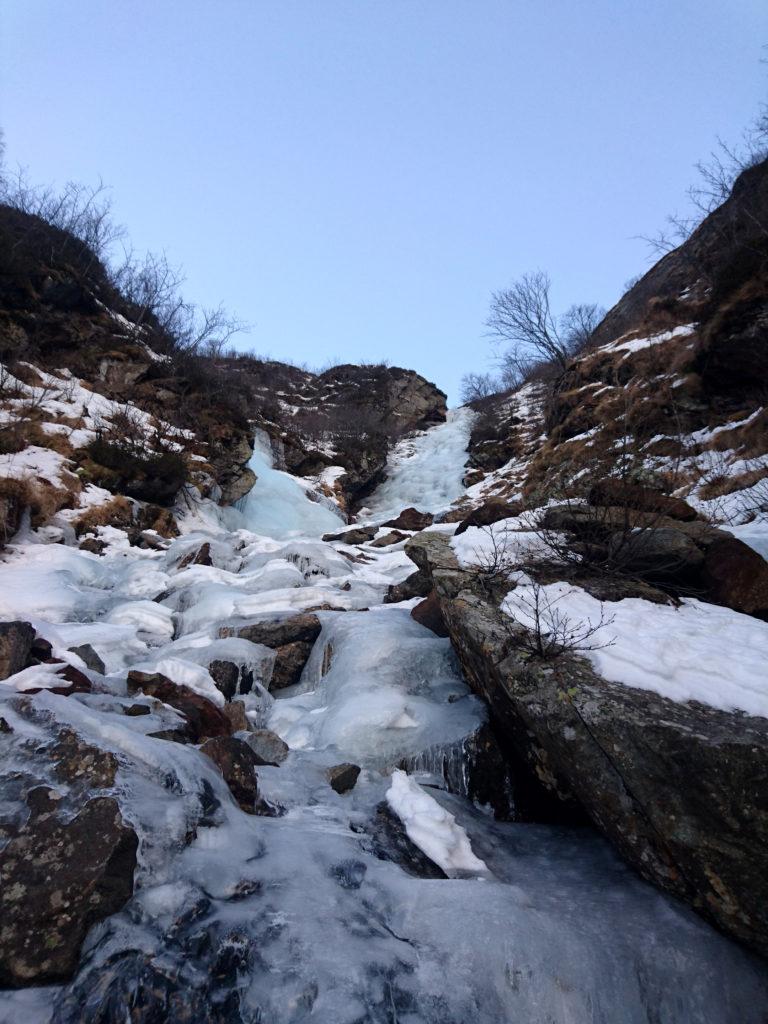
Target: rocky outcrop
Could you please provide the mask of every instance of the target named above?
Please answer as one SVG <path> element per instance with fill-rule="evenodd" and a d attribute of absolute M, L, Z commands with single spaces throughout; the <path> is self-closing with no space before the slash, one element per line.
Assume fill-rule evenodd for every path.
<path fill-rule="evenodd" d="M 444 536 L 426 534 L 410 542 L 410 553 L 420 565 L 428 564 L 452 642 L 472 688 L 488 702 L 495 724 L 517 755 L 535 775 L 543 792 L 567 805 L 580 805 L 599 829 L 644 878 L 688 902 L 725 931 L 768 956 L 768 818 L 764 796 L 768 782 L 768 721 L 692 703 L 677 703 L 650 692 L 610 682 L 597 676 L 585 659 L 565 654 L 547 662 L 522 653 L 514 632 L 521 629 L 505 616 L 472 574 L 460 569 Z"/>
<path fill-rule="evenodd" d="M 23 669 L 28 663 L 35 635 L 35 631 L 30 623 L 18 621 L 0 623 L 0 679 L 5 679 Z"/>
<path fill-rule="evenodd" d="M 48 984 L 67 980 L 74 974 L 86 932 L 91 925 L 119 910 L 132 895 L 138 841 L 135 831 L 124 822 L 117 802 L 108 796 L 90 799 L 74 818 L 57 815 L 58 793 L 46 787 L 39 787 L 28 793 L 29 818 L 5 847 L 0 864 L 0 887 L 3 909 L 0 925 L 0 987 L 12 987 Z"/>

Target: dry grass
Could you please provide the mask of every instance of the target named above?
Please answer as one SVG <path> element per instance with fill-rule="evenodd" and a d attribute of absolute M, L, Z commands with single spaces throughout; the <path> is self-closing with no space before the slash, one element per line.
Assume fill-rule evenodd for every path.
<path fill-rule="evenodd" d="M 23 512 L 28 509 L 31 515 L 31 523 L 35 528 L 44 525 L 61 509 L 74 507 L 75 500 L 80 488 L 80 482 L 74 475 L 68 474 L 63 487 L 58 487 L 41 477 L 29 476 L 18 478 L 0 478 L 0 540 L 7 541 L 18 528 Z"/>
<path fill-rule="evenodd" d="M 133 523 L 133 504 L 129 499 L 123 496 L 117 496 L 104 504 L 90 508 L 74 521 L 74 527 L 78 537 L 89 532 L 95 532 L 98 527 L 105 526 L 113 526 L 119 528 L 127 528 Z"/>

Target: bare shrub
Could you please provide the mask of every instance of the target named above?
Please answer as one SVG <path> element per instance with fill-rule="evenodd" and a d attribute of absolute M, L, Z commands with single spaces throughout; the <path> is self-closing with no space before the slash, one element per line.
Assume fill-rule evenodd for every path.
<path fill-rule="evenodd" d="M 551 599 L 544 586 L 532 580 L 525 590 L 531 593 L 516 592 L 519 607 L 530 620 L 530 626 L 520 622 L 524 629 L 511 631 L 510 636 L 513 646 L 541 659 L 548 660 L 565 653 L 588 652 L 613 646 L 615 639 L 600 640 L 598 635 L 602 629 L 614 622 L 615 616 L 606 616 L 603 604 L 600 604 L 600 616 L 598 621 L 574 619 L 556 606 L 565 594 Z"/>
<path fill-rule="evenodd" d="M 487 397 L 501 390 L 501 384 L 491 374 L 470 372 L 462 376 L 460 394 L 462 403 L 467 404 Z"/>
<path fill-rule="evenodd" d="M 539 554 L 527 544 L 524 548 L 510 531 L 483 527 L 483 532 L 488 542 L 474 550 L 470 568 L 478 577 L 484 587 L 491 590 L 513 589 L 517 603 L 529 622 L 522 622 L 510 616 L 509 641 L 511 646 L 538 658 L 547 660 L 569 652 L 574 653 L 600 649 L 611 645 L 614 641 L 601 641 L 597 636 L 601 629 L 613 622 L 613 617 L 605 615 L 601 602 L 599 621 L 574 619 L 556 606 L 564 595 L 550 597 L 545 587 L 533 577 L 527 576 L 524 583 L 519 579 L 522 572 L 536 571 Z"/>

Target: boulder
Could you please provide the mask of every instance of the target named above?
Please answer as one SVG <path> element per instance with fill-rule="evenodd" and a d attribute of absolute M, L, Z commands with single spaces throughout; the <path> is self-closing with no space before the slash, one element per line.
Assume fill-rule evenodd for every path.
<path fill-rule="evenodd" d="M 216 659 L 207 664 L 208 671 L 217 687 L 227 701 L 231 701 L 237 692 L 240 678 L 240 668 L 238 664 L 226 660 Z"/>
<path fill-rule="evenodd" d="M 257 808 L 261 803 L 258 791 L 258 782 L 255 770 L 259 763 L 253 751 L 247 742 L 232 736 L 220 736 L 207 740 L 199 749 L 216 764 L 239 806 L 247 813 L 257 813 Z"/>
<path fill-rule="evenodd" d="M 128 673 L 127 685 L 129 694 L 141 691 L 146 695 L 157 699 L 179 711 L 186 720 L 186 725 L 182 731 L 192 743 L 198 743 L 209 737 L 230 736 L 232 729 L 229 720 L 222 710 L 206 698 L 185 686 L 176 684 L 160 673 L 145 673 L 133 670 Z"/>
<path fill-rule="evenodd" d="M 470 527 L 477 527 L 488 526 L 505 519 L 516 517 L 522 512 L 522 506 L 518 503 L 510 503 L 498 498 L 492 498 L 471 512 L 459 523 L 454 535 L 460 535 Z"/>
<path fill-rule="evenodd" d="M 356 545 L 366 543 L 374 538 L 378 530 L 378 526 L 365 526 L 363 527 L 356 527 L 342 532 L 323 535 L 322 540 L 325 542 L 341 542 L 351 545 Z"/>
<path fill-rule="evenodd" d="M 237 629 L 236 635 L 254 642 L 275 649 L 287 644 L 299 641 L 313 643 L 321 633 L 321 623 L 317 616 L 313 614 L 302 613 L 291 617 L 274 620 L 268 620 L 254 623 Z M 225 628 L 219 635 L 231 635 L 230 631 Z"/>
<path fill-rule="evenodd" d="M 381 548 L 391 546 L 407 539 L 408 535 L 396 530 L 394 530 L 369 543 L 371 548 Z"/>
<path fill-rule="evenodd" d="M 697 519 L 697 512 L 683 499 L 669 496 L 658 490 L 612 478 L 608 478 L 592 486 L 588 494 L 587 501 L 590 506 L 609 506 L 659 514 L 681 521 L 692 521 Z"/>
<path fill-rule="evenodd" d="M 100 674 L 104 675 L 106 671 L 105 665 L 102 659 L 90 644 L 85 644 L 69 648 L 70 653 L 73 653 L 80 657 L 90 670 Z"/>
<path fill-rule="evenodd" d="M 31 624 L 23 621 L 0 622 L 0 679 L 5 679 L 26 668 L 35 637 L 35 631 Z"/>
<path fill-rule="evenodd" d="M 396 518 L 383 523 L 382 526 L 393 528 L 398 530 L 419 531 L 426 529 L 434 523 L 434 515 L 428 512 L 422 512 L 412 506 L 403 510 Z"/>
<path fill-rule="evenodd" d="M 411 609 L 411 618 L 433 632 L 439 637 L 445 638 L 449 635 L 443 619 L 439 600 L 434 590 L 423 600 Z"/>
<path fill-rule="evenodd" d="M 253 730 L 244 738 L 255 754 L 258 764 L 276 766 L 282 763 L 287 757 L 289 753 L 289 747 L 280 737 L 269 729 L 262 728 Z"/>
<path fill-rule="evenodd" d="M 735 537 L 724 536 L 708 546 L 705 553 L 702 576 L 706 587 L 706 599 L 744 613 L 768 620 L 768 562 L 756 551 Z"/>
<path fill-rule="evenodd" d="M 432 589 L 432 585 L 429 575 L 421 570 L 417 570 L 406 578 L 402 583 L 390 585 L 385 596 L 385 603 L 397 603 L 417 597 L 426 597 Z"/>
<path fill-rule="evenodd" d="M 229 721 L 232 733 L 246 731 L 250 728 L 250 724 L 246 714 L 246 708 L 244 702 L 240 700 L 234 700 L 224 703 L 223 712 Z"/>
<path fill-rule="evenodd" d="M 353 789 L 359 776 L 361 769 L 358 765 L 346 762 L 330 767 L 327 772 L 327 776 L 330 784 L 336 793 L 341 794 L 347 793 Z"/>
<path fill-rule="evenodd" d="M 74 974 L 88 928 L 121 909 L 133 893 L 133 880 L 138 842 L 136 832 L 124 822 L 116 799 L 101 796 L 87 802 L 75 817 L 65 821 L 56 814 L 57 794 L 46 787 L 39 787 L 28 794 L 29 818 L 5 847 L 0 865 L 0 890 L 3 894 L 3 916 L 0 931 L 0 987 L 36 986 L 66 981 Z"/>
<path fill-rule="evenodd" d="M 276 655 L 271 677 L 268 686 L 270 690 L 282 689 L 298 682 L 304 667 L 311 653 L 314 643 L 321 631 L 321 623 L 317 616 L 311 613 L 304 613 L 282 619 L 261 621 L 235 630 L 237 636 L 266 646 L 274 650 Z M 232 635 L 231 627 L 223 627 L 220 631 L 221 636 Z"/>
<path fill-rule="evenodd" d="M 664 528 L 648 528 L 628 533 L 614 533 L 610 538 L 608 547 L 612 560 L 625 571 L 654 579 L 693 583 L 704 562 L 704 553 L 692 539 L 676 529 Z"/>
<path fill-rule="evenodd" d="M 276 656 L 268 686 L 269 691 L 281 689 L 294 685 L 299 682 L 303 670 L 311 654 L 314 642 L 296 641 L 275 648 Z"/>

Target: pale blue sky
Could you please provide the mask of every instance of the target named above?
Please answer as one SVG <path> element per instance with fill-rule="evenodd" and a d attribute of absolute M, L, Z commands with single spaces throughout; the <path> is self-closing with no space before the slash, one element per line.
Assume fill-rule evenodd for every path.
<path fill-rule="evenodd" d="M 647 267 L 646 247 L 635 236 L 660 228 L 667 212 L 682 208 L 695 161 L 708 152 L 718 134 L 731 139 L 750 121 L 767 90 L 761 48 L 768 40 L 768 7 L 763 0 L 244 0 L 5 0 L 0 17 L 0 123 L 5 128 L 8 162 L 28 165 L 35 181 L 103 180 L 113 186 L 116 213 L 138 248 L 162 250 L 186 269 L 188 298 L 207 305 L 223 302 L 253 328 L 241 344 L 272 355 L 317 364 L 384 357 L 424 373 L 455 397 L 465 370 L 485 367 L 489 350 L 483 327 L 490 293 L 527 269 L 549 269 L 559 307 L 586 300 L 612 305 L 626 280 Z"/>

